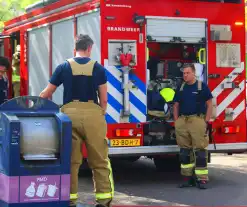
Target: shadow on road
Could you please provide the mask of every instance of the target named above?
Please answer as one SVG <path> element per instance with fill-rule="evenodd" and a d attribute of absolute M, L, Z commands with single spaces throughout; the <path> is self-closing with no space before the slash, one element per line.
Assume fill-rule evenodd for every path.
<path fill-rule="evenodd" d="M 179 189 L 177 187 L 180 181 L 180 177 L 179 172 L 158 172 L 151 160 L 140 160 L 133 163 L 124 162 L 118 163 L 113 163 L 113 169 L 115 184 L 116 198 L 114 202 L 115 205 L 160 205 L 195 205 L 200 206 L 233 205 L 238 206 L 247 204 L 247 187 L 246 189 L 247 181 L 247 163 L 236 167 L 226 167 L 219 165 L 211 164 L 209 165 L 210 177 L 210 182 L 209 189 L 205 190 L 200 190 L 196 188 Z M 83 173 L 82 183 L 85 178 L 87 181 L 87 190 L 92 191 L 92 184 L 88 185 L 91 180 L 91 174 L 89 170 L 84 170 Z"/>

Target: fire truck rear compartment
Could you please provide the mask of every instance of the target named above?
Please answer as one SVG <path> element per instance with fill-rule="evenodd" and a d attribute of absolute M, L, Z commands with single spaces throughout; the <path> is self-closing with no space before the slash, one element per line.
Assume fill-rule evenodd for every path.
<path fill-rule="evenodd" d="M 199 80 L 206 81 L 206 64 L 200 64 L 206 62 L 204 53 L 205 51 L 206 45 L 202 43 L 193 44 L 179 43 L 162 43 L 149 41 L 147 45 L 149 52 L 149 59 L 147 65 L 148 82 L 147 83 L 147 122 L 144 126 L 144 145 L 148 146 L 161 145 L 176 145 L 175 133 L 172 125 L 173 121 L 173 101 L 166 102 L 159 92 L 166 87 L 175 91 L 181 84 L 183 80 L 183 75 L 182 68 L 185 63 L 194 63 L 196 67 L 196 74 Z"/>
<path fill-rule="evenodd" d="M 207 82 L 207 32 L 207 19 L 179 18 L 173 18 L 158 16 L 146 16 L 147 22 L 146 32 L 147 34 L 147 57 L 147 121 L 144 125 L 144 146 L 152 146 L 163 145 L 172 147 L 177 145 L 175 135 L 173 124 L 173 102 L 164 98 L 160 95 L 161 90 L 168 87 L 168 91 L 175 91 L 181 84 L 183 80 L 183 75 L 182 68 L 185 63 L 194 63 L 196 68 L 196 75 L 199 80 Z"/>
<path fill-rule="evenodd" d="M 182 66 L 186 63 L 195 63 L 197 78 L 203 81 L 207 81 L 206 54 L 206 43 L 198 43 L 174 42 L 156 42 L 151 40 L 147 42 L 148 53 L 149 55 L 147 65 L 147 72 L 148 76 L 147 81 L 147 123 L 143 126 L 144 132 L 144 146 L 168 146 L 172 147 L 177 145 L 176 140 L 175 131 L 173 123 L 173 101 L 167 103 L 160 95 L 158 96 L 163 88 L 169 88 L 174 90 L 181 85 L 183 78 Z M 173 152 L 160 155 L 151 155 L 150 158 L 154 160 L 155 165 L 158 170 L 176 170 L 180 169 L 179 158 L 177 152 Z M 166 103 L 169 109 L 166 112 L 164 106 Z M 158 100 L 154 100 L 158 98 Z"/>

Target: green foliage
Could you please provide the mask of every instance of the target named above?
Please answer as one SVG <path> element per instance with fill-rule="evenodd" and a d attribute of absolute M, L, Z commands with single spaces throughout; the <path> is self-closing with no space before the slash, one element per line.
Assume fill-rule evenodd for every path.
<path fill-rule="evenodd" d="M 0 32 L 1 32 L 4 22 L 9 20 L 24 13 L 25 13 L 25 8 L 29 5 L 39 1 L 41 0 L 0 0 Z"/>

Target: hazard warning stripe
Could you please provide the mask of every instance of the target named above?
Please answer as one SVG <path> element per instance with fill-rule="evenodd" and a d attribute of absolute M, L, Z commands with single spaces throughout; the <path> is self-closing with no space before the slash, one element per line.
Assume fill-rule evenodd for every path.
<path fill-rule="evenodd" d="M 108 80 L 107 84 L 108 90 L 110 93 L 109 94 L 113 96 L 116 100 L 117 101 L 122 105 L 123 103 L 123 101 L 121 93 L 114 87 L 113 86 Z"/>
<path fill-rule="evenodd" d="M 120 121 L 120 112 L 119 112 L 108 103 L 107 106 L 107 112 L 106 117 L 107 123 L 119 123 Z"/>
<path fill-rule="evenodd" d="M 234 120 L 244 111 L 245 107 L 245 101 L 243 101 L 234 109 L 233 114 L 234 112 L 233 119 Z"/>
<path fill-rule="evenodd" d="M 239 84 L 239 88 L 234 89 L 221 103 L 217 106 L 217 117 L 234 101 L 243 91 L 244 89 L 245 81 L 243 81 Z"/>
<path fill-rule="evenodd" d="M 241 66 L 239 68 L 235 68 L 228 76 L 230 77 L 225 79 L 212 91 L 212 93 L 213 97 L 217 98 L 223 91 L 225 89 L 222 89 L 222 85 L 226 83 L 227 82 L 233 82 L 238 76 L 240 72 L 241 74 L 244 70 L 244 62 L 241 62 Z"/>
<path fill-rule="evenodd" d="M 239 88 L 234 89 L 222 102 L 217 104 L 216 113 L 216 117 L 220 116 L 223 111 L 233 102 L 234 102 L 239 95 L 244 91 L 245 87 L 245 80 L 239 84 Z M 224 90 L 222 86 L 227 82 L 233 82 L 238 76 L 240 74 L 244 71 L 244 62 L 241 62 L 241 66 L 237 68 L 234 69 L 228 76 L 228 78 L 225 78 L 212 92 L 213 97 L 217 99 L 217 98 Z M 245 100 L 243 100 L 234 110 L 233 120 L 235 119 L 244 111 L 245 107 Z"/>
<path fill-rule="evenodd" d="M 123 98 L 122 77 L 122 73 L 121 69 L 117 66 L 109 66 L 108 60 L 104 60 L 104 65 L 106 69 L 107 81 L 108 99 L 108 103 L 106 116 L 106 120 L 109 124 L 125 122 L 123 123 L 138 123 L 146 121 L 147 101 L 146 88 L 146 84 L 139 79 L 135 74 L 130 74 L 129 77 L 134 83 L 130 82 L 129 103 L 130 101 L 130 115 L 128 119 L 122 120 L 121 115 L 123 108 Z M 132 86 L 137 86 L 133 89 Z"/>

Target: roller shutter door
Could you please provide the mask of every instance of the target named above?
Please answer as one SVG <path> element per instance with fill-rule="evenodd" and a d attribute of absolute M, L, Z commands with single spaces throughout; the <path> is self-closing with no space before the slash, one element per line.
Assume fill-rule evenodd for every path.
<path fill-rule="evenodd" d="M 201 39 L 206 37 L 206 25 L 204 20 L 196 19 L 187 19 L 155 18 L 147 18 L 147 35 L 149 35 L 155 40 L 158 42 L 170 42 L 173 38 L 174 37 L 179 37 L 183 40 L 189 43 L 198 43 Z"/>

